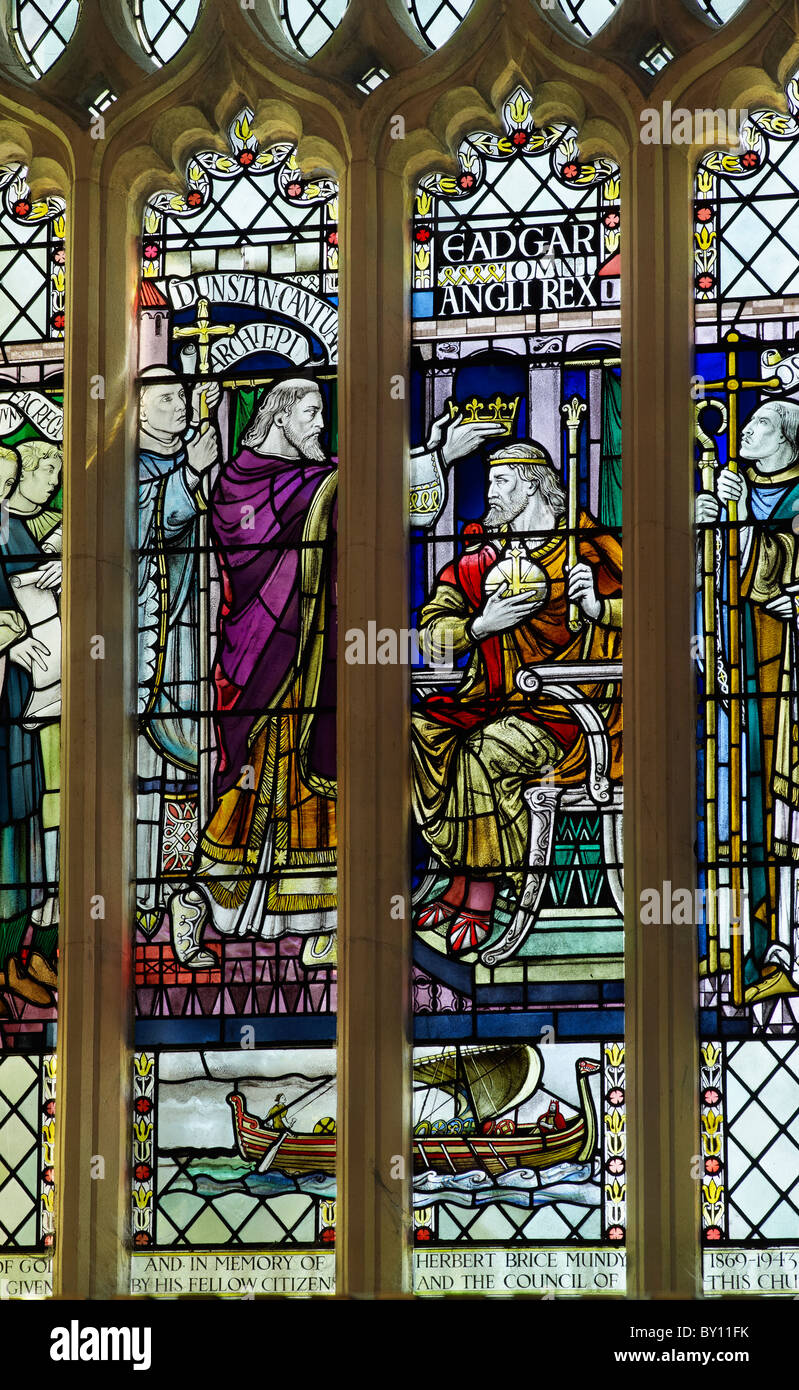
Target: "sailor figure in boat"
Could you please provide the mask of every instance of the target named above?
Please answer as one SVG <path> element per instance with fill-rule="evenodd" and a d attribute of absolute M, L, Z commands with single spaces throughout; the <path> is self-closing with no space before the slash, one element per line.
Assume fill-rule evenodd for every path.
<path fill-rule="evenodd" d="M 282 1093 L 278 1093 L 275 1098 L 275 1102 L 269 1111 L 266 1122 L 267 1126 L 278 1132 L 283 1131 L 291 1132 L 291 1127 L 287 1120 L 288 1112 L 288 1106 L 285 1102 L 285 1095 Z"/>
<path fill-rule="evenodd" d="M 553 1097 L 550 1103 L 548 1110 L 539 1116 L 538 1126 L 542 1133 L 551 1133 L 562 1130 L 566 1127 L 566 1118 L 561 1114 L 559 1101 Z"/>
<path fill-rule="evenodd" d="M 537 1122 L 526 1122 L 519 1112 L 529 1102 L 543 1099 L 540 1088 L 544 1065 L 539 1049 L 526 1043 L 462 1045 L 442 1048 L 414 1060 L 414 1090 L 430 1096 L 433 1116 L 442 1103 L 457 1113 L 446 1119 L 424 1119 L 425 1102 L 414 1130 L 413 1159 L 416 1178 L 437 1174 L 447 1177 L 472 1173 L 506 1181 L 516 1171 L 519 1182 L 528 1186 L 533 1172 L 566 1164 L 590 1166 L 597 1150 L 598 1124 L 590 1078 L 600 1071 L 600 1062 L 582 1056 L 573 1064 L 579 1109 L 568 1118 L 560 1112 L 560 1099 L 549 1094 L 548 1109 Z M 336 1163 L 335 1121 L 325 1118 L 306 1131 L 290 1130 L 285 1123 L 286 1104 L 280 1094 L 264 1122 L 247 1112 L 242 1095 L 235 1091 L 228 1096 L 238 1153 L 252 1163 L 299 1179 L 314 1174 L 333 1175 Z M 305 1104 L 306 1096 L 300 1096 L 291 1105 Z"/>

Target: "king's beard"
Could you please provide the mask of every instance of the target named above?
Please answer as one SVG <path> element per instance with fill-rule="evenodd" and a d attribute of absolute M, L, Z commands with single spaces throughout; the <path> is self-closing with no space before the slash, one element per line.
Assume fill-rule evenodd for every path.
<path fill-rule="evenodd" d="M 298 450 L 303 457 L 311 461 L 325 462 L 325 454 L 319 442 L 318 432 L 310 431 L 304 434 L 297 430 L 288 421 L 284 424 L 283 431 L 286 440 Z"/>
<path fill-rule="evenodd" d="M 489 507 L 484 519 L 484 524 L 489 528 L 497 527 L 512 522 L 520 513 L 520 508 L 509 503 L 496 502 Z"/>

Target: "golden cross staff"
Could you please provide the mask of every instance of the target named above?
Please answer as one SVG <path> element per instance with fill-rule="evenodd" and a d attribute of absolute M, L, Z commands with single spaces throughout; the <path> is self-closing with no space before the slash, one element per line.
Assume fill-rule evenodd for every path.
<path fill-rule="evenodd" d="M 207 712 L 210 704 L 210 622 L 208 532 L 206 502 L 202 497 L 202 480 L 198 492 L 198 635 L 200 699 L 198 766 L 198 816 L 200 829 L 207 824 L 210 816 L 210 718 Z M 235 333 L 237 325 L 211 325 L 209 302 L 206 297 L 197 300 L 197 324 L 173 328 L 173 338 L 197 339 L 199 376 L 206 377 L 210 372 L 210 344 L 213 337 Z M 200 434 L 205 434 L 210 427 L 206 391 L 202 390 L 199 400 Z"/>
<path fill-rule="evenodd" d="M 707 974 L 716 974 L 719 963 L 718 920 L 718 817 L 716 772 L 717 756 L 717 692 L 716 602 L 715 563 L 716 531 L 711 524 L 704 527 L 702 566 L 703 654 L 705 683 L 705 832 L 707 897 L 705 910 L 707 930 Z M 711 404 L 721 412 L 722 418 L 718 434 L 726 428 L 728 416 L 725 402 L 708 397 L 695 402 L 695 433 L 701 447 L 700 464 L 702 491 L 713 493 L 715 468 L 717 464 L 716 445 L 700 424 L 701 414 Z"/>
<path fill-rule="evenodd" d="M 567 564 L 569 574 L 578 562 L 577 527 L 578 515 L 578 442 L 581 416 L 587 409 L 586 404 L 575 395 L 560 408 L 566 419 L 568 443 L 567 485 Z M 578 605 L 569 601 L 567 608 L 567 624 L 571 632 L 578 632 L 582 626 Z"/>
<path fill-rule="evenodd" d="M 730 898 L 733 912 L 739 911 L 739 920 L 731 935 L 732 995 L 734 1005 L 741 1006 L 744 1002 L 742 912 L 743 859 L 742 854 L 742 742 L 741 663 L 740 561 L 737 502 L 731 501 L 727 503 L 728 529 L 727 566 L 727 626 L 729 678 L 729 836 Z M 728 419 L 728 469 L 738 475 L 738 394 L 741 389 L 780 387 L 779 377 L 752 381 L 738 378 L 737 357 L 739 334 L 731 329 L 724 337 L 727 359 L 727 375 L 723 381 L 704 382 L 702 390 L 719 390 L 727 397 Z"/>

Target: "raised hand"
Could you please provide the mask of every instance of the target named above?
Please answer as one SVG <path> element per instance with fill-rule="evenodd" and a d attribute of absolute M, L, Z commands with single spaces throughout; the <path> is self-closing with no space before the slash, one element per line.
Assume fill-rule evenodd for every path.
<path fill-rule="evenodd" d="M 568 598 L 572 603 L 576 603 L 588 619 L 595 622 L 602 612 L 601 601 L 597 596 L 592 569 L 588 564 L 581 562 L 573 567 L 569 573 L 567 582 Z"/>
<path fill-rule="evenodd" d="M 443 461 L 447 465 L 474 452 L 486 439 L 502 434 L 504 430 L 503 424 L 495 423 L 464 422 L 461 410 L 450 420 L 440 444 L 440 450 Z M 434 428 L 442 422 L 445 417 L 441 417 L 439 421 L 434 422 Z"/>
<path fill-rule="evenodd" d="M 59 560 L 53 560 L 44 565 L 39 572 L 36 582 L 36 587 L 43 589 L 55 589 L 60 592 L 62 581 L 62 562 Z"/>
<path fill-rule="evenodd" d="M 215 410 L 220 400 L 221 390 L 219 383 L 213 380 L 195 385 L 192 391 L 192 419 L 195 423 L 200 421 L 200 404 L 202 395 L 204 394 L 209 415 Z"/>
<path fill-rule="evenodd" d="M 4 650 L 22 637 L 25 631 L 25 621 L 21 613 L 14 609 L 0 610 L 0 651 Z"/>
<path fill-rule="evenodd" d="M 50 654 L 49 650 L 41 641 L 30 635 L 10 648 L 8 654 L 11 661 L 32 673 L 34 664 L 39 666 L 42 670 L 47 671 L 46 659 Z"/>
<path fill-rule="evenodd" d="M 695 517 L 697 525 L 709 524 L 717 521 L 720 515 L 721 508 L 718 500 L 714 494 L 707 492 L 701 492 L 696 496 Z"/>
<path fill-rule="evenodd" d="M 507 581 L 488 596 L 481 611 L 472 622 L 472 635 L 477 642 L 489 636 L 518 626 L 535 612 L 545 602 L 546 594 L 535 594 L 531 591 L 518 594 L 507 594 L 508 585 Z"/>
<path fill-rule="evenodd" d="M 742 520 L 747 515 L 747 487 L 745 479 L 741 474 L 732 472 L 729 468 L 725 468 L 718 474 L 716 491 L 719 498 L 724 503 L 735 502 L 738 506 L 738 520 Z"/>
<path fill-rule="evenodd" d="M 217 461 L 219 450 L 219 444 L 216 429 L 209 429 L 205 433 L 196 435 L 187 445 L 187 449 L 189 466 L 198 474 L 203 474 Z"/>

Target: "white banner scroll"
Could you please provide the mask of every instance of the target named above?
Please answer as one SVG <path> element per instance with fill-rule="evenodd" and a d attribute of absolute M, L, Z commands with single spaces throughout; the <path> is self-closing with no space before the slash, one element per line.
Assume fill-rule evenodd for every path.
<path fill-rule="evenodd" d="M 770 348 L 761 352 L 761 371 L 764 378 L 777 376 L 784 391 L 789 392 L 799 388 L 799 354 L 781 360 L 778 350 Z"/>
<path fill-rule="evenodd" d="M 30 673 L 33 687 L 23 714 L 23 728 L 32 730 L 61 717 L 61 625 L 55 592 L 51 589 L 40 589 L 35 585 L 42 571 L 38 569 L 11 576 L 10 583 L 17 603 L 28 624 L 31 633 L 47 651 L 42 653 L 45 664 L 44 669 L 34 661 Z"/>
<path fill-rule="evenodd" d="M 20 389 L 0 394 L 0 437 L 16 431 L 26 417 L 46 439 L 61 443 L 63 436 L 63 408 L 38 391 Z"/>

